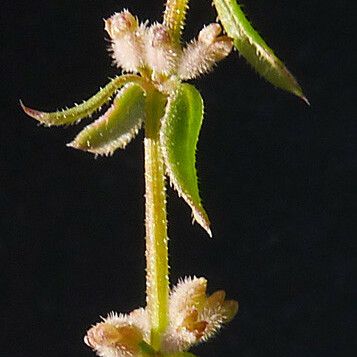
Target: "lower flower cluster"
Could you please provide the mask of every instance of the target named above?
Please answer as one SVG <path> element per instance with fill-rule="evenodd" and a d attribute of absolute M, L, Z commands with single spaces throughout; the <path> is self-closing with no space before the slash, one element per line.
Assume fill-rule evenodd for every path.
<path fill-rule="evenodd" d="M 188 277 L 179 282 L 171 291 L 169 303 L 169 325 L 162 338 L 161 351 L 162 355 L 172 355 L 178 352 L 186 351 L 194 345 L 205 341 L 217 333 L 220 328 L 234 317 L 238 310 L 238 303 L 233 300 L 225 300 L 225 292 L 221 290 L 216 292 L 209 296 L 206 295 L 207 283 L 206 278 Z M 150 325 L 147 311 L 143 308 L 139 308 L 128 314 L 121 314 L 111 313 L 99 323 L 89 329 L 84 339 L 85 343 L 94 350 L 100 357 L 138 357 L 143 355 L 141 347 L 144 343 L 146 347 L 150 341 Z"/>

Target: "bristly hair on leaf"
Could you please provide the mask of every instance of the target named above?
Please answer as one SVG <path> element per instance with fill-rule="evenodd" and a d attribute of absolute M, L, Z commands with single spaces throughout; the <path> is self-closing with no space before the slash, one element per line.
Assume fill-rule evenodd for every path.
<path fill-rule="evenodd" d="M 299 97 L 309 105 L 309 101 L 304 95 L 301 87 L 293 76 L 278 57 L 274 53 L 259 34 L 252 26 L 244 14 L 239 4 L 234 0 L 212 0 L 218 14 L 218 17 L 224 28 L 228 36 L 232 38 L 235 47 L 242 56 L 251 64 L 254 69 L 268 81 L 277 87 L 292 93 Z"/>

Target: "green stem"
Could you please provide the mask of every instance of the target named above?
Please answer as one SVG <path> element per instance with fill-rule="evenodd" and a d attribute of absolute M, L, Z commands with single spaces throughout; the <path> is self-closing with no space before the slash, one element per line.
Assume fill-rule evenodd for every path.
<path fill-rule="evenodd" d="M 169 271 L 168 264 L 168 243 L 167 230 L 166 207 L 165 174 L 159 139 L 160 121 L 164 110 L 166 98 L 160 93 L 156 91 L 151 91 L 147 93 L 147 116 L 145 126 L 145 137 L 144 141 L 145 157 L 146 213 L 146 251 L 147 273 L 147 305 L 151 327 L 151 345 L 155 350 L 160 351 L 161 337 L 167 326 L 168 322 Z"/>
<path fill-rule="evenodd" d="M 164 25 L 169 29 L 172 36 L 174 42 L 179 42 L 183 28 L 185 23 L 186 13 L 188 8 L 188 4 L 189 0 L 167 0 L 165 9 L 164 14 Z"/>

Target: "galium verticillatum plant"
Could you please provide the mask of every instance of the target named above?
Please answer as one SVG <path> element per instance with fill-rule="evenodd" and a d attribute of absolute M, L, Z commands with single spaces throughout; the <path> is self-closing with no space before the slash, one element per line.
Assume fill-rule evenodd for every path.
<path fill-rule="evenodd" d="M 298 96 L 308 103 L 295 79 L 249 23 L 235 0 L 213 0 L 220 21 L 206 25 L 191 42 L 183 45 L 181 36 L 188 7 L 188 0 L 167 0 L 162 23 L 139 22 L 138 18 L 125 9 L 105 20 L 105 29 L 110 38 L 110 51 L 115 65 L 123 71 L 90 99 L 72 108 L 50 113 L 42 112 L 21 105 L 27 114 L 47 126 L 75 124 L 101 109 L 102 105 L 112 101 L 110 108 L 98 119 L 84 128 L 68 146 L 98 155 L 111 155 L 119 148 L 123 149 L 135 136 L 142 126 L 145 131 L 144 145 L 145 153 L 145 223 L 146 227 L 147 295 L 146 307 L 137 309 L 128 314 L 112 313 L 88 330 L 84 341 L 101 357 L 158 356 L 194 356 L 188 350 L 194 345 L 207 340 L 219 331 L 221 327 L 232 319 L 238 311 L 238 302 L 226 299 L 224 290 L 208 295 L 206 278 L 186 277 L 170 290 L 169 284 L 165 180 L 166 176 L 178 193 L 192 209 L 193 218 L 211 237 L 210 222 L 200 200 L 195 163 L 195 153 L 203 116 L 203 101 L 199 92 L 193 85 L 184 82 L 198 77 L 208 72 L 235 49 L 264 77 L 273 84 Z"/>

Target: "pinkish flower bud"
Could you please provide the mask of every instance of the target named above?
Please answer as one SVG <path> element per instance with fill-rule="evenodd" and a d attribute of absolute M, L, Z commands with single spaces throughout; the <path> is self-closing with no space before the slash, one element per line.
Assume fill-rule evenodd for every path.
<path fill-rule="evenodd" d="M 111 50 L 114 61 L 117 66 L 128 72 L 138 72 L 144 65 L 144 46 L 143 39 L 145 35 L 146 29 L 144 25 L 138 25 L 138 20 L 127 10 L 115 14 L 105 21 L 105 28 L 112 40 Z"/>
<path fill-rule="evenodd" d="M 226 36 L 219 36 L 210 47 L 210 50 L 212 54 L 212 57 L 216 63 L 220 61 L 229 55 L 232 50 L 233 44 L 233 43 L 232 39 Z"/>
<path fill-rule="evenodd" d="M 105 20 L 105 29 L 113 40 L 124 36 L 125 34 L 134 32 L 138 27 L 138 20 L 127 10 L 115 14 L 109 18 Z"/>
<path fill-rule="evenodd" d="M 170 46 L 171 44 L 171 38 L 169 33 L 167 29 L 164 25 L 160 24 L 155 24 L 150 28 L 151 32 L 151 36 L 153 36 L 149 39 L 151 40 L 151 44 L 153 47 L 157 47 L 164 46 L 162 47 Z"/>
<path fill-rule="evenodd" d="M 148 31 L 147 38 L 145 42 L 146 58 L 146 63 L 148 67 L 153 71 L 154 76 L 161 75 L 168 75 L 173 72 L 176 68 L 178 58 L 177 49 L 174 45 L 171 38 L 170 34 L 168 30 L 164 25 L 156 23 L 151 26 Z"/>
<path fill-rule="evenodd" d="M 90 347 L 97 351 L 99 355 L 104 357 L 133 355 L 139 351 L 139 343 L 143 340 L 143 336 L 140 330 L 135 326 L 129 324 L 118 326 L 103 322 L 96 325 L 90 329 L 85 337 L 85 343 Z"/>
<path fill-rule="evenodd" d="M 87 331 L 84 341 L 90 347 L 101 357 L 130 357 L 139 356 L 139 345 L 142 341 L 149 339 L 150 330 L 148 324 L 147 315 L 144 309 L 138 309 L 127 315 L 111 313 L 103 322 L 97 324 Z"/>
<path fill-rule="evenodd" d="M 200 32 L 197 40 L 192 41 L 184 50 L 178 66 L 178 75 L 183 80 L 194 78 L 211 70 L 215 64 L 226 57 L 231 52 L 233 45 L 233 40 L 226 36 L 220 36 L 221 30 L 221 25 L 214 23 L 203 28 Z"/>
<path fill-rule="evenodd" d="M 198 41 L 199 41 L 208 45 L 212 44 L 217 38 L 221 33 L 222 30 L 220 25 L 217 23 L 213 23 L 206 26 L 200 31 L 200 32 L 198 36 Z"/>

